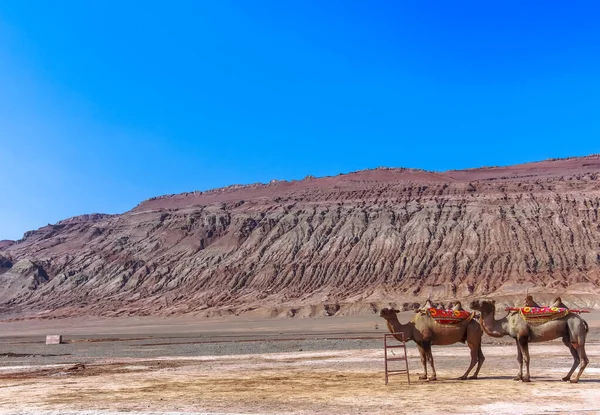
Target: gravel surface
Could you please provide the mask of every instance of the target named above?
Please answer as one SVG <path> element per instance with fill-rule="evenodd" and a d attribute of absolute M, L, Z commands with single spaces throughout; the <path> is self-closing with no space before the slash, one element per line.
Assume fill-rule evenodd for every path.
<path fill-rule="evenodd" d="M 151 359 L 165 356 L 178 357 L 216 356 L 327 350 L 348 350 L 381 348 L 382 340 L 338 339 L 287 340 L 255 341 L 217 341 L 212 343 L 198 338 L 179 338 L 174 342 L 169 342 L 169 338 L 157 338 L 153 339 L 85 342 L 81 341 L 68 344 L 52 345 L 46 345 L 42 342 L 28 342 L 24 339 L 17 339 L 13 342 L 0 344 L 0 371 L 2 366 L 22 366 L 71 363 L 91 363 L 99 359 L 108 358 Z"/>
<path fill-rule="evenodd" d="M 114 415 L 126 412 L 140 415 L 247 414 L 287 414 L 304 415 L 321 413 L 378 414 L 538 414 L 586 414 L 598 409 L 600 374 L 600 320 L 597 312 L 585 317 L 591 326 L 587 346 L 590 363 L 578 385 L 565 384 L 559 380 L 570 367 L 573 358 L 559 340 L 531 346 L 533 383 L 525 384 L 511 381 L 517 369 L 514 341 L 508 338 L 495 339 L 483 336 L 485 360 L 479 381 L 457 381 L 468 364 L 469 348 L 462 344 L 433 348 L 439 382 L 425 382 L 418 379 L 423 370 L 414 343 L 407 344 L 411 374 L 411 387 L 402 377 L 394 378 L 387 388 L 383 382 L 383 327 L 373 328 L 377 321 L 371 317 L 335 319 L 246 321 L 239 319 L 199 322 L 186 319 L 67 321 L 0 323 L 0 332 L 8 334 L 0 338 L 0 414 L 39 415 Z M 45 335 L 62 333 L 65 344 L 45 345 Z"/>

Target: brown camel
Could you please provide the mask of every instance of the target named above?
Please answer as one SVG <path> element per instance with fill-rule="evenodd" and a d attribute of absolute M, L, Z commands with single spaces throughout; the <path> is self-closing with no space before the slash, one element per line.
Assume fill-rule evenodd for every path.
<path fill-rule="evenodd" d="M 458 323 L 456 327 L 447 327 L 439 325 L 427 314 L 415 313 L 410 321 L 406 324 L 400 323 L 397 317 L 398 310 L 391 308 L 383 308 L 380 312 L 380 316 L 386 320 L 389 331 L 394 334 L 403 333 L 405 341 L 412 340 L 417 344 L 424 370 L 424 374 L 419 379 L 427 379 L 427 360 L 431 367 L 432 375 L 428 380 L 437 380 L 433 356 L 431 350 L 431 345 L 448 345 L 466 341 L 471 351 L 471 361 L 467 370 L 459 379 L 467 379 L 469 372 L 477 364 L 476 372 L 468 379 L 477 379 L 479 371 L 485 359 L 481 347 L 481 343 L 483 332 L 480 326 L 475 320 L 471 320 L 467 323 Z M 403 337 L 393 336 L 401 342 Z"/>
<path fill-rule="evenodd" d="M 507 335 L 515 339 L 518 353 L 519 371 L 514 380 L 530 381 L 530 373 L 529 368 L 530 358 L 528 346 L 529 342 L 544 342 L 558 338 L 562 338 L 563 343 L 569 348 L 574 360 L 573 364 L 569 372 L 562 380 L 576 383 L 589 362 L 585 350 L 585 343 L 589 324 L 578 315 L 570 313 L 563 317 L 537 325 L 532 325 L 526 322 L 518 311 L 509 312 L 508 315 L 498 320 L 494 319 L 495 311 L 495 302 L 491 300 L 477 300 L 470 303 L 470 308 L 481 312 L 481 326 L 486 333 L 493 337 L 502 337 Z M 571 376 L 579 364 L 580 368 L 575 378 L 571 381 Z M 523 377 L 523 360 L 526 366 L 526 373 Z"/>

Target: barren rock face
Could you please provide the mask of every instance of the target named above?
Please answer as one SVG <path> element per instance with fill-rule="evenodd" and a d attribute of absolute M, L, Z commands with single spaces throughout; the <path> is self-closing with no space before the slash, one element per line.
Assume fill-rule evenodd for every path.
<path fill-rule="evenodd" d="M 14 244 L 14 241 L 10 240 L 0 240 L 0 250 L 1 250 L 5 249 Z"/>
<path fill-rule="evenodd" d="M 13 298 L 18 297 L 31 291 L 36 290 L 39 286 L 44 284 L 48 281 L 48 277 L 42 268 L 28 259 L 21 260 L 14 264 L 8 259 L 0 257 L 0 301 L 4 302 Z"/>
<path fill-rule="evenodd" d="M 133 315 L 199 312 L 208 315 L 244 312 L 270 316 L 308 316 L 376 310 L 382 302 L 411 303 L 429 297 L 441 301 L 491 294 L 524 297 L 524 291 L 559 292 L 591 306 L 600 295 L 600 155 L 499 168 L 487 168 L 439 173 L 402 169 L 376 169 L 332 177 L 242 186 L 154 198 L 121 215 L 84 215 L 27 233 L 24 239 L 0 249 L 0 256 L 12 262 L 11 278 L 30 278 L 31 272 L 14 270 L 25 259 L 40 269 L 33 289 L 5 291 L 0 299 L 5 309 L 16 306 L 29 311 L 50 311 L 49 315 L 58 316 L 73 314 Z M 7 277 L 0 272 L 0 283 Z"/>

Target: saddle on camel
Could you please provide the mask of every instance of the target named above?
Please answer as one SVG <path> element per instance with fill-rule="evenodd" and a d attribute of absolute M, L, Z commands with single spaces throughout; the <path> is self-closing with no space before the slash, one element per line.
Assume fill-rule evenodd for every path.
<path fill-rule="evenodd" d="M 588 312 L 583 310 L 573 310 L 568 308 L 562 301 L 561 297 L 556 297 L 550 306 L 541 306 L 533 300 L 532 296 L 528 295 L 525 300 L 525 306 L 520 308 L 507 308 L 506 311 L 518 311 L 522 318 L 528 323 L 532 325 L 538 325 L 564 317 L 570 313 L 577 313 Z"/>
<path fill-rule="evenodd" d="M 458 327 L 459 324 L 463 323 L 467 323 L 473 319 L 475 313 L 464 310 L 460 302 L 460 301 L 455 302 L 452 308 L 447 309 L 439 306 L 435 308 L 429 300 L 428 300 L 424 307 L 418 310 L 423 314 L 425 314 L 432 318 L 434 322 L 443 327 Z"/>

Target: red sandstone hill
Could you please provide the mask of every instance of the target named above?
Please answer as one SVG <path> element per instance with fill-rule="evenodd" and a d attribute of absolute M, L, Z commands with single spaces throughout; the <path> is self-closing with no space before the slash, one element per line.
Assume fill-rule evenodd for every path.
<path fill-rule="evenodd" d="M 5 249 L 14 244 L 14 241 L 10 240 L 0 240 L 0 250 Z"/>
<path fill-rule="evenodd" d="M 152 198 L 121 215 L 94 214 L 76 217 L 26 233 L 22 240 L 0 244 L 0 304 L 5 318 L 20 315 L 59 316 L 88 314 L 113 315 L 252 313 L 265 316 L 306 316 L 375 310 L 383 304 L 420 301 L 427 297 L 443 301 L 491 294 L 509 301 L 523 297 L 525 291 L 537 292 L 542 301 L 558 292 L 574 305 L 593 307 L 600 297 L 600 155 L 555 160 L 505 167 L 491 167 L 438 173 L 418 170 L 381 168 L 328 177 L 240 186 Z"/>

